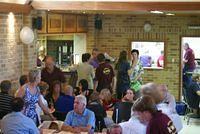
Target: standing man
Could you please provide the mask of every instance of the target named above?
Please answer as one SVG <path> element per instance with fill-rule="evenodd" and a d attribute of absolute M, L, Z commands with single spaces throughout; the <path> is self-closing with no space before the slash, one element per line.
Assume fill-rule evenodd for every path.
<path fill-rule="evenodd" d="M 95 70 L 99 65 L 99 61 L 98 63 L 97 57 L 98 53 L 99 53 L 97 48 L 94 48 L 92 52 L 92 59 L 90 61 L 90 66 L 91 64 L 94 68 Z"/>
<path fill-rule="evenodd" d="M 132 109 L 133 109 L 134 116 L 138 118 L 140 121 L 142 123 L 146 125 L 147 125 L 146 134 L 177 134 L 177 132 L 175 127 L 173 124 L 172 120 L 166 115 L 161 112 L 163 111 L 158 111 L 156 107 L 156 105 L 152 98 L 150 96 L 144 95 L 136 100 L 136 101 L 133 105 Z"/>
<path fill-rule="evenodd" d="M 185 52 L 183 60 L 184 65 L 183 72 L 184 76 L 183 74 L 183 82 L 185 86 L 189 86 L 190 85 L 192 80 L 191 75 L 185 74 L 185 73 L 189 72 L 193 72 L 195 68 L 195 58 L 194 51 L 190 48 L 188 43 L 185 43 L 183 47 L 184 47 Z"/>
<path fill-rule="evenodd" d="M 45 60 L 45 68 L 42 69 L 41 76 L 41 81 L 43 81 L 47 83 L 48 83 L 50 91 L 51 91 L 53 87 L 52 86 L 53 82 L 57 80 L 61 82 L 61 83 L 65 83 L 66 81 L 64 74 L 60 69 L 55 66 L 55 62 L 53 57 L 49 56 L 47 56 Z"/>
<path fill-rule="evenodd" d="M 12 113 L 5 115 L 1 122 L 1 127 L 2 133 L 7 134 L 39 134 L 39 131 L 32 119 L 31 119 L 27 117 L 22 113 L 24 105 L 24 102 L 22 98 L 14 98 L 11 102 Z"/>
<path fill-rule="evenodd" d="M 110 89 L 111 92 L 115 90 L 116 86 L 116 81 L 114 77 L 115 77 L 114 72 L 112 67 L 109 63 L 105 62 L 105 57 L 103 53 L 99 53 L 101 54 L 98 54 L 97 58 L 99 62 L 99 67 L 97 67 L 95 74 L 96 79 L 95 86 L 96 91 L 100 92 L 101 90 L 105 88 Z"/>

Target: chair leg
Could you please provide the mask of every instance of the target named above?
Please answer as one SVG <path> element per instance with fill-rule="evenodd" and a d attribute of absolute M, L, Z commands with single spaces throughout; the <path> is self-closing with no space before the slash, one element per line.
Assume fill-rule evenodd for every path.
<path fill-rule="evenodd" d="M 189 125 L 190 116 L 189 118 L 187 115 L 188 120 L 187 118 L 187 125 Z"/>
<path fill-rule="evenodd" d="M 188 119 L 187 118 L 187 115 L 184 115 L 183 121 L 184 120 Z"/>
<path fill-rule="evenodd" d="M 190 111 L 190 110 L 187 106 L 186 109 L 185 114 L 183 120 L 187 119 L 188 118 L 187 115 Z"/>

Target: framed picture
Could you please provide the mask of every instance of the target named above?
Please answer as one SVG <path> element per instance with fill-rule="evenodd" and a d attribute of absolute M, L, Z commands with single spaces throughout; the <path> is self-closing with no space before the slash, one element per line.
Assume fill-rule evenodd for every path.
<path fill-rule="evenodd" d="M 88 18 L 86 15 L 77 15 L 77 32 L 87 32 Z"/>
<path fill-rule="evenodd" d="M 63 16 L 62 14 L 48 14 L 48 33 L 61 33 L 62 31 L 62 24 L 63 20 L 62 22 Z"/>
<path fill-rule="evenodd" d="M 77 18 L 76 15 L 66 14 L 68 15 L 64 15 L 63 20 L 63 32 L 72 33 L 76 32 L 77 27 L 76 22 Z"/>

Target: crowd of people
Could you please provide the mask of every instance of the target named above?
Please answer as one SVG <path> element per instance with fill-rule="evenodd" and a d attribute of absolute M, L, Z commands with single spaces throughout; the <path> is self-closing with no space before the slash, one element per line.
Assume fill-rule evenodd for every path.
<path fill-rule="evenodd" d="M 76 68 L 78 76 L 77 87 L 73 87 L 67 84 L 65 77 L 62 71 L 56 67 L 53 57 L 49 56 L 45 57 L 45 66 L 42 70 L 36 69 L 30 70 L 28 74 L 20 77 L 20 86 L 13 97 L 9 95 L 9 91 L 11 88 L 11 82 L 7 80 L 1 82 L 0 103 L 1 126 L 1 130 L 4 134 L 21 133 L 29 132 L 35 134 L 39 133 L 39 129 L 37 128 L 44 120 L 60 120 L 64 122 L 61 128 L 62 131 L 68 131 L 73 133 L 88 132 L 90 133 L 103 131 L 109 134 L 176 134 L 183 128 L 182 123 L 180 118 L 176 111 L 175 107 L 176 105 L 174 96 L 169 92 L 165 84 L 149 83 L 143 84 L 142 80 L 143 68 L 139 59 L 139 51 L 134 48 L 131 52 L 131 61 L 128 60 L 128 53 L 125 51 L 121 51 L 118 60 L 114 66 L 106 58 L 104 54 L 98 52 L 98 49 L 94 49 L 92 54 L 86 53 L 82 55 L 82 63 L 78 64 Z M 107 115 L 107 111 L 113 111 L 112 118 Z"/>

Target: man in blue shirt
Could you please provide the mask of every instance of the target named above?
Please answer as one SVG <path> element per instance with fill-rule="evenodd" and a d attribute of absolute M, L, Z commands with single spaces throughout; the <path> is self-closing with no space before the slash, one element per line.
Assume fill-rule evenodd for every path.
<path fill-rule="evenodd" d="M 13 112 L 4 116 L 4 117 L 1 122 L 1 127 L 2 133 L 7 134 L 39 134 L 39 131 L 32 119 L 29 118 L 22 114 L 23 106 L 24 108 L 24 103 L 23 99 L 19 98 L 14 98 L 11 102 L 11 107 Z"/>
<path fill-rule="evenodd" d="M 90 63 L 90 66 L 91 64 L 94 68 L 95 70 L 99 65 L 97 58 L 98 53 L 99 53 L 97 48 L 94 48 L 92 51 L 92 58 L 89 63 Z"/>
<path fill-rule="evenodd" d="M 94 113 L 86 108 L 87 101 L 85 96 L 81 95 L 79 95 L 75 97 L 74 104 L 74 110 L 70 111 L 67 115 L 61 130 L 68 131 L 75 133 L 85 132 L 89 132 L 89 133 L 94 131 L 95 125 L 95 117 Z"/>
<path fill-rule="evenodd" d="M 198 74 L 194 73 L 192 76 L 192 81 L 189 87 L 186 91 L 187 101 L 188 105 L 192 108 L 194 113 L 196 113 L 200 114 L 199 112 L 200 110 L 199 111 L 200 96 L 200 84 L 199 86 L 200 78 L 200 74 Z"/>

